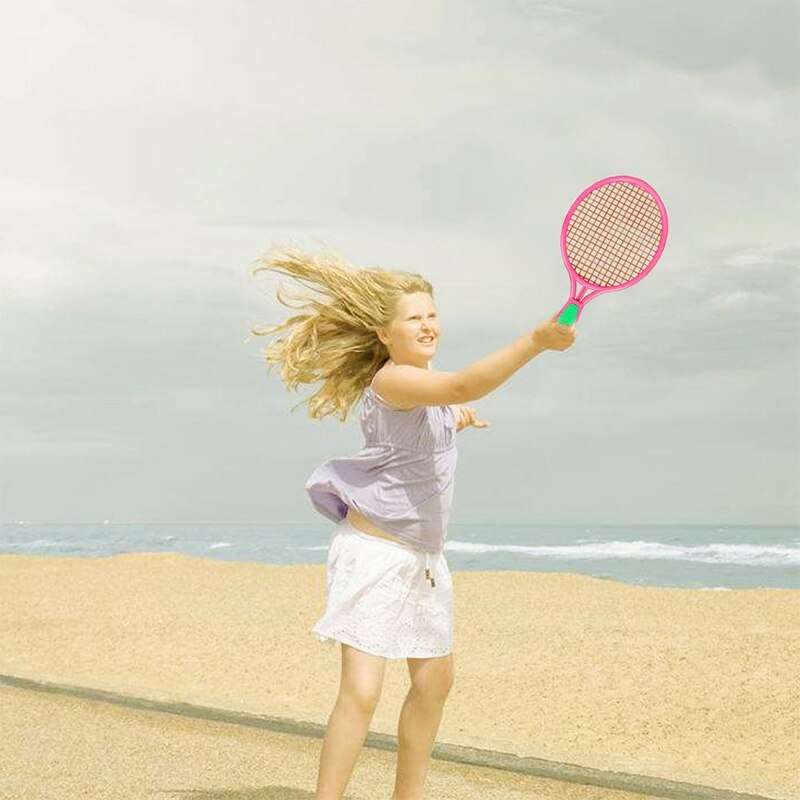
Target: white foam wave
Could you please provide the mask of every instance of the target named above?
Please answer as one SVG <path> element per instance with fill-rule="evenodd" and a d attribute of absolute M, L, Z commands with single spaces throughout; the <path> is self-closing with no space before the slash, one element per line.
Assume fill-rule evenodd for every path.
<path fill-rule="evenodd" d="M 39 539 L 28 542 L 12 542 L 5 544 L 5 547 L 12 548 L 17 548 L 21 549 L 25 548 L 50 547 L 58 547 L 63 545 L 63 542 L 55 540 L 42 539 Z"/>
<path fill-rule="evenodd" d="M 588 542 L 580 544 L 535 546 L 504 544 L 499 545 L 448 540 L 445 546 L 447 551 L 467 553 L 515 553 L 536 558 L 547 558 L 557 560 L 590 560 L 615 559 L 684 561 L 713 564 L 733 564 L 753 566 L 785 566 L 800 565 L 800 548 L 747 544 L 728 544 L 716 543 L 693 546 L 667 544 L 637 540 L 633 541 Z"/>

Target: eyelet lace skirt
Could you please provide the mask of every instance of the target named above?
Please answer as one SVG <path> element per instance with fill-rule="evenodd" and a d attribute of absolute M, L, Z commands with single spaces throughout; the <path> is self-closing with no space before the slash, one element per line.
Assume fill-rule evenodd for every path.
<path fill-rule="evenodd" d="M 431 553 L 403 544 L 362 532 L 350 524 L 345 518 L 336 527 L 329 546 L 327 566 L 327 605 L 323 615 L 311 629 L 317 639 L 332 646 L 337 640 L 365 652 L 391 659 L 408 657 L 423 658 L 448 655 L 453 649 L 453 590 L 452 577 L 443 550 Z"/>

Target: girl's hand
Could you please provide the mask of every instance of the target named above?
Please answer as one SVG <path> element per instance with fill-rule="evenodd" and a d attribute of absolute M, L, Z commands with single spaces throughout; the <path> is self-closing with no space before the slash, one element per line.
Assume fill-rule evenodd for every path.
<path fill-rule="evenodd" d="M 467 406 L 454 406 L 458 415 L 457 432 L 470 425 L 481 428 L 489 426 L 491 423 L 484 421 L 477 420 L 475 410 L 474 408 Z"/>
<path fill-rule="evenodd" d="M 562 351 L 568 349 L 575 341 L 576 333 L 574 324 L 569 326 L 561 324 L 556 321 L 559 315 L 558 311 L 550 320 L 540 323 L 533 332 L 533 338 L 538 347 L 544 350 L 553 350 Z"/>

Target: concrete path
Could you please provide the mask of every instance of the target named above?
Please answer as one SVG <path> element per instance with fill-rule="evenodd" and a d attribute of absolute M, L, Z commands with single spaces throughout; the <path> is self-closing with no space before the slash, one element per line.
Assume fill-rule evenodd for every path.
<path fill-rule="evenodd" d="M 0 717 L 4 733 L 0 739 L 0 796 L 5 800 L 196 800 L 313 800 L 322 739 L 153 710 L 0 684 Z M 428 776 L 426 800 L 648 800 L 646 795 L 551 780 L 492 768 L 434 759 Z M 343 800 L 390 800 L 393 785 L 396 753 L 364 746 Z"/>

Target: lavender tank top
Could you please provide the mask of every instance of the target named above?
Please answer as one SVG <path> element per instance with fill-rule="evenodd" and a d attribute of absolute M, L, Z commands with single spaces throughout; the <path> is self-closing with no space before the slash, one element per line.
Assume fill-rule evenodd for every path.
<path fill-rule="evenodd" d="M 333 458 L 316 467 L 304 485 L 312 505 L 320 514 L 337 523 L 344 518 L 350 506 L 383 530 L 413 547 L 430 552 L 438 552 L 444 546 L 453 494 L 457 455 L 456 438 L 457 414 L 451 405 L 419 406 L 408 410 L 392 409 L 369 385 L 363 394 L 360 424 L 365 438 L 365 446 L 353 456 Z"/>

